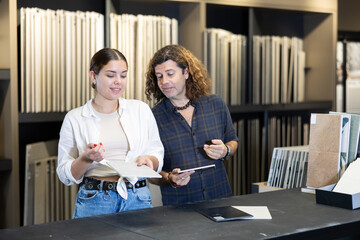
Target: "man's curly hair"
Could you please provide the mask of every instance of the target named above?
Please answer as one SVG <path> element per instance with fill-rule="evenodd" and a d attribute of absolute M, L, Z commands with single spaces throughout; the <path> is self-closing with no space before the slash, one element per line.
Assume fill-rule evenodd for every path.
<path fill-rule="evenodd" d="M 179 45 L 167 45 L 156 52 L 153 57 L 149 62 L 148 69 L 146 75 L 146 88 L 145 93 L 148 100 L 152 100 L 152 95 L 158 102 L 166 97 L 161 91 L 157 83 L 157 78 L 155 72 L 155 67 L 169 60 L 176 62 L 178 67 L 182 69 L 183 73 L 187 67 L 189 71 L 189 77 L 186 81 L 186 95 L 190 100 L 194 100 L 204 95 L 208 95 L 210 93 L 211 85 L 211 81 L 208 72 L 205 67 L 190 51 L 183 47 Z"/>

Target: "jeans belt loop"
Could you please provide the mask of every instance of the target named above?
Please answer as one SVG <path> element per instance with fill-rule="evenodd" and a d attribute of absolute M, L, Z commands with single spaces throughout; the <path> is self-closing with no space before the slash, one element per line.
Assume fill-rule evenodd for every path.
<path fill-rule="evenodd" d="M 102 180 L 101 179 L 98 187 L 100 193 L 101 191 L 102 193 L 104 181 Z"/>

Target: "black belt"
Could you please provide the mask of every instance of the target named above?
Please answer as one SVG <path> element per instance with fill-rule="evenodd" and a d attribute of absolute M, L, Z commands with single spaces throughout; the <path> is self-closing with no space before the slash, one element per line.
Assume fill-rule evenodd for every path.
<path fill-rule="evenodd" d="M 84 177 L 83 181 L 80 185 L 84 185 L 86 190 L 100 190 L 100 188 L 101 180 L 89 177 Z M 107 181 L 103 181 L 102 190 L 112 190 L 116 191 L 117 183 L 118 182 Z M 146 186 L 146 179 L 138 181 L 133 185 L 129 182 L 125 182 L 127 189 L 133 189 L 134 185 L 135 187 L 136 188 L 141 188 Z"/>

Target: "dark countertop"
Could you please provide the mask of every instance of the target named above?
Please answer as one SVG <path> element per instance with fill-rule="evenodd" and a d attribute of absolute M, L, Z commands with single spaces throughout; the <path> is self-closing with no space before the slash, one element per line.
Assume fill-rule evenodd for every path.
<path fill-rule="evenodd" d="M 173 239 L 269 239 L 273 238 L 280 239 L 334 239 L 346 236 L 360 236 L 360 210 L 349 210 L 315 203 L 315 194 L 303 193 L 298 189 L 276 191 L 245 195 L 196 203 L 160 207 L 91 217 L 23 227 L 17 228 L 0 230 L 0 239 L 121 239 L 162 239 L 166 240 Z M 217 223 L 198 213 L 196 209 L 205 207 L 226 206 L 228 205 L 243 206 L 267 206 L 272 216 L 272 220 L 242 220 Z"/>

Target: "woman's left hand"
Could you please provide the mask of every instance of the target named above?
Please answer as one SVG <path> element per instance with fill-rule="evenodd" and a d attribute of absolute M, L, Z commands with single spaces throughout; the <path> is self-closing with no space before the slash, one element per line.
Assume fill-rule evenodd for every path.
<path fill-rule="evenodd" d="M 156 169 L 154 169 L 154 165 L 152 159 L 151 161 L 151 156 L 147 155 L 142 155 L 144 156 L 140 156 L 137 161 L 137 164 L 138 166 L 145 165 L 152 169 L 156 171 Z"/>
<path fill-rule="evenodd" d="M 210 141 L 213 144 L 205 144 L 203 148 L 207 155 L 211 158 L 217 160 L 215 159 L 220 159 L 224 157 L 225 156 L 227 152 L 227 148 L 221 139 L 214 139 Z"/>

